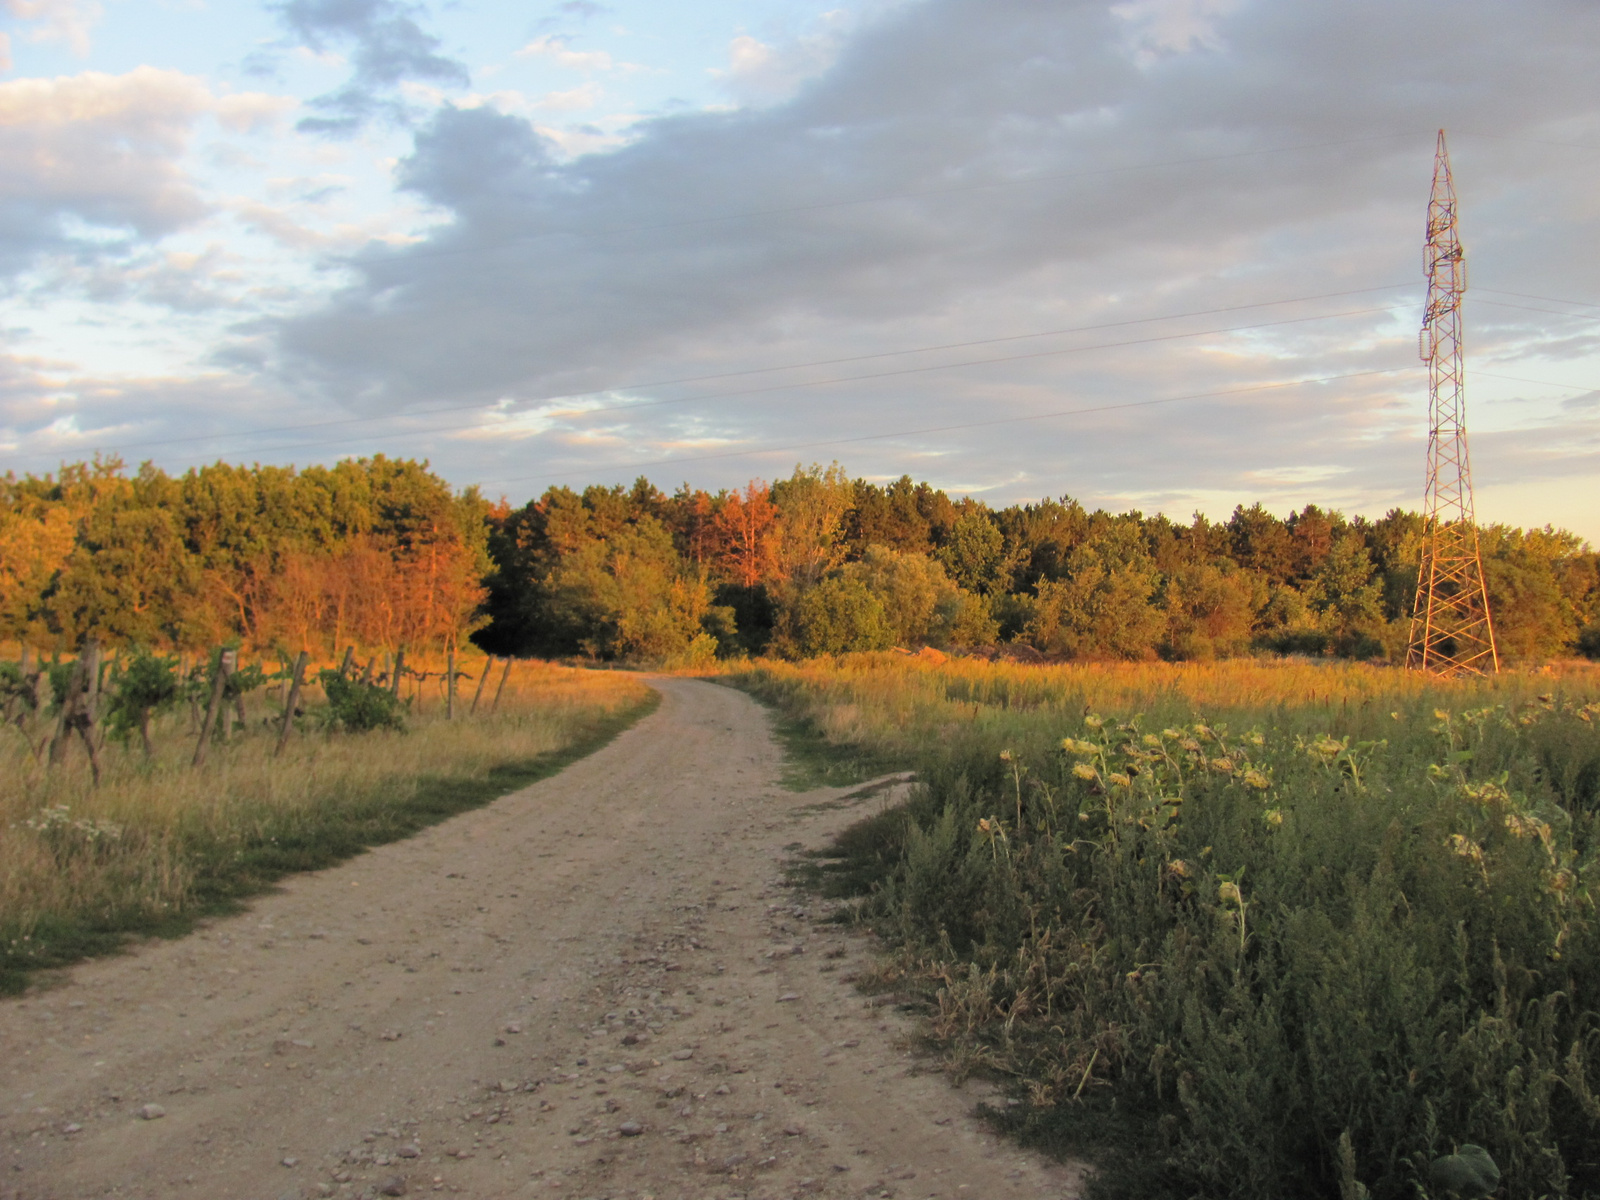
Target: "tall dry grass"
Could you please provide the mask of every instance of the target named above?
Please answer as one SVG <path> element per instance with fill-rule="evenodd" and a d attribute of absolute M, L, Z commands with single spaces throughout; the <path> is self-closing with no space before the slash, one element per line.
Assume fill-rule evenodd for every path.
<path fill-rule="evenodd" d="M 317 729 L 318 688 L 307 689 L 301 705 L 307 713 L 281 756 L 273 757 L 280 711 L 275 687 L 248 698 L 248 723 L 211 748 L 205 766 L 191 767 L 197 737 L 187 709 L 159 718 L 152 733 L 157 752 L 147 760 L 136 735 L 125 744 L 109 741 L 101 751 L 102 781 L 95 787 L 81 743 L 72 743 L 67 763 L 51 768 L 32 752 L 50 727 L 43 715 L 22 729 L 8 727 L 0 744 L 0 990 L 20 986 L 28 970 L 110 947 L 130 930 L 176 928 L 191 916 L 258 888 L 286 871 L 319 867 L 492 798 L 613 733 L 653 702 L 654 693 L 632 676 L 523 661 L 515 665 L 496 712 L 488 711 L 500 671 L 491 676 L 477 715 L 468 715 L 472 691 L 458 699 L 456 720 L 445 720 L 442 696 L 426 697 L 420 717 L 413 706 L 404 732 L 336 733 Z"/>
<path fill-rule="evenodd" d="M 875 751 L 916 755 L 930 739 L 1000 732 L 1013 737 L 1020 725 L 1055 730 L 1063 717 L 1098 711 L 1176 719 L 1203 715 L 1209 720 L 1275 718 L 1296 723 L 1356 722 L 1380 728 L 1395 708 L 1419 711 L 1435 703 L 1453 706 L 1512 704 L 1553 690 L 1589 696 L 1600 694 L 1600 663 L 1568 662 L 1504 673 L 1489 679 L 1440 680 L 1388 666 L 1339 660 L 1237 659 L 1205 663 L 1078 663 L 1035 665 L 892 652 L 821 657 L 800 663 L 772 660 L 728 664 L 722 671 L 808 720 L 833 743 L 870 745 Z"/>

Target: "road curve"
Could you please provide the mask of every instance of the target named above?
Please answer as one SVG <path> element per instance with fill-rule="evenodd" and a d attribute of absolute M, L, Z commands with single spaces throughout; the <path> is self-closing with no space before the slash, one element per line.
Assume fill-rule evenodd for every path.
<path fill-rule="evenodd" d="M 907 1049 L 912 1026 L 851 988 L 848 977 L 871 956 L 868 940 L 808 919 L 807 900 L 781 884 L 785 846 L 815 843 L 881 800 L 834 790 L 795 795 L 778 786 L 781 757 L 764 710 L 740 692 L 704 682 L 660 677 L 660 708 L 598 753 L 493 804 L 325 871 L 292 878 L 238 916 L 210 921 L 195 934 L 65 970 L 54 985 L 0 1005 L 0 1200 L 418 1195 L 694 1200 L 741 1197 L 1071 1197 L 1078 1175 L 993 1138 L 971 1114 L 975 1092 L 954 1090 Z"/>

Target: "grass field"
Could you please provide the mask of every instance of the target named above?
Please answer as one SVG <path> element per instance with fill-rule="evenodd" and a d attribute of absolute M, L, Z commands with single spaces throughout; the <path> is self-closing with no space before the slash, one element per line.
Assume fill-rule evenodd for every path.
<path fill-rule="evenodd" d="M 910 802 L 851 829 L 812 873 L 819 887 L 859 898 L 858 912 L 899 948 L 882 981 L 927 1007 L 935 1037 L 955 1068 L 999 1073 L 1021 1102 L 996 1117 L 1023 1138 L 1097 1161 L 1099 1195 L 1153 1198 L 1600 1196 L 1600 865 L 1600 672 L 1579 666 L 1450 685 L 1360 664 L 1246 660 L 1220 664 L 1032 667 L 864 654 L 803 664 L 756 663 L 731 679 L 777 705 L 793 729 L 811 733 L 810 763 L 862 764 L 915 767 L 922 782 Z"/>
<path fill-rule="evenodd" d="M 153 731 L 156 754 L 146 761 L 137 737 L 102 749 L 103 783 L 94 788 L 82 747 L 74 744 L 66 764 L 47 769 L 13 728 L 0 748 L 0 992 L 20 990 L 34 971 L 116 948 L 130 933 L 178 934 L 200 915 L 221 911 L 289 872 L 320 868 L 478 805 L 553 772 L 598 747 L 653 706 L 657 695 L 631 676 L 519 662 L 496 711 L 445 721 L 442 703 L 433 702 L 401 732 L 327 733 L 310 728 L 293 736 L 281 757 L 272 757 L 277 732 L 262 721 L 274 711 L 264 697 L 253 697 L 252 720 L 225 744 L 213 744 L 203 768 L 190 767 L 196 739 L 186 712 L 161 718 Z M 319 697 L 313 688 L 306 699 L 313 714 Z"/>

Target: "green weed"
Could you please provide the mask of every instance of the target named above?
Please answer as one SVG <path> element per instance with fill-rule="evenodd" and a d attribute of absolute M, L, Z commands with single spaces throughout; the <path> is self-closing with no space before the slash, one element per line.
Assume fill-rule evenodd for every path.
<path fill-rule="evenodd" d="M 1310 704 L 1304 692 L 1237 700 L 1261 682 L 1242 664 L 1237 688 L 1217 669 L 1204 681 L 1216 703 L 1206 712 L 1178 670 L 1115 710 L 1102 702 L 1126 682 L 1074 671 L 911 670 L 884 658 L 775 670 L 767 692 L 828 729 L 827 707 L 856 745 L 914 752 L 920 783 L 907 805 L 847 831 L 828 852 L 815 883 L 862 896 L 860 914 L 896 945 L 899 985 L 932 1006 L 932 1034 L 958 1068 L 997 1073 L 1018 1100 L 995 1118 L 1025 1140 L 1097 1161 L 1099 1196 L 1421 1198 L 1466 1195 L 1497 1171 L 1499 1194 L 1517 1197 L 1600 1196 L 1600 924 L 1597 920 L 1600 747 L 1593 681 L 1561 695 L 1523 676 L 1468 687 L 1419 687 L 1414 676 L 1335 673 L 1287 676 L 1331 695 Z"/>

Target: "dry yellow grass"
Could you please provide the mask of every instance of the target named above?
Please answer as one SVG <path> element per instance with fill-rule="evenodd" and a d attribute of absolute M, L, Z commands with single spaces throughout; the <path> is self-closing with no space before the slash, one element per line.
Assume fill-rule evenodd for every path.
<path fill-rule="evenodd" d="M 95 788 L 81 744 L 73 743 L 68 762 L 52 769 L 40 763 L 14 728 L 0 747 L 0 985 L 5 987 L 8 961 L 15 972 L 31 961 L 56 961 L 85 938 L 150 924 L 245 890 L 296 866 L 317 866 L 489 798 L 498 781 L 514 787 L 530 764 L 603 734 L 650 701 L 654 693 L 630 675 L 526 662 L 516 664 L 496 713 L 486 711 L 499 675 L 497 669 L 476 717 L 465 714 L 472 694 L 458 701 L 457 720 L 446 721 L 442 702 L 431 703 L 405 730 L 351 734 L 296 732 L 281 757 L 273 758 L 275 706 L 259 695 L 249 701 L 250 724 L 225 745 L 214 745 L 203 768 L 190 767 L 196 736 L 187 710 L 161 719 L 153 732 L 157 753 L 147 762 L 135 736 L 126 747 L 110 742 L 102 752 L 103 782 Z M 48 730 L 42 720 L 28 730 L 35 745 Z M 229 860 L 238 862 L 238 887 L 229 884 Z"/>
<path fill-rule="evenodd" d="M 1600 663 L 1570 662 L 1506 672 L 1489 679 L 1440 680 L 1391 667 L 1356 662 L 1268 658 L 1195 663 L 1077 663 L 1034 665 L 892 652 L 826 657 L 799 663 L 768 660 L 728 665 L 724 673 L 748 676 L 759 690 L 792 712 L 805 716 L 830 742 L 867 745 L 889 750 L 911 746 L 932 731 L 1015 720 L 1023 714 L 1077 716 L 1091 710 L 1113 713 L 1189 713 L 1215 719 L 1238 715 L 1257 721 L 1277 710 L 1342 713 L 1364 707 L 1384 709 L 1433 703 L 1455 708 L 1511 702 L 1554 690 L 1590 697 L 1600 693 Z"/>

